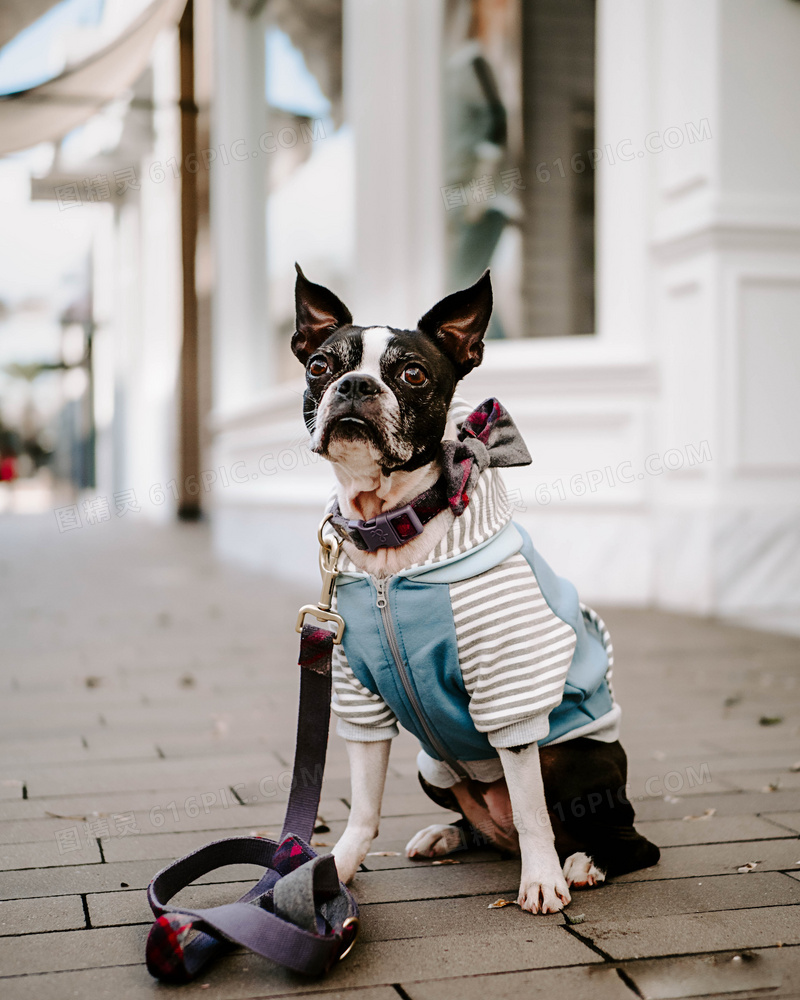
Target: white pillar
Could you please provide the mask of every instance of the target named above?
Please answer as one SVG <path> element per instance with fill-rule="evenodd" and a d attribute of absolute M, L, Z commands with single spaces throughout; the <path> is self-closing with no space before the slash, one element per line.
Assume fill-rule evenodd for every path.
<path fill-rule="evenodd" d="M 219 0 L 214 5 L 215 60 L 211 134 L 214 159 L 209 169 L 214 278 L 212 323 L 213 405 L 216 412 L 226 412 L 245 404 L 271 383 L 273 373 L 267 316 L 266 281 L 266 197 L 265 166 L 268 153 L 258 144 L 266 129 L 264 18 L 249 16 L 244 6 L 233 6 L 229 0 Z"/>
<path fill-rule="evenodd" d="M 640 0 L 599 0 L 597 5 L 596 118 L 595 148 L 596 170 L 596 247 L 597 343 L 603 349 L 631 361 L 649 353 L 651 341 L 648 306 L 650 277 L 648 253 L 644 252 L 648 233 L 647 198 L 651 165 L 644 151 L 644 138 L 653 126 L 649 98 L 648 5 Z"/>
<path fill-rule="evenodd" d="M 442 201 L 441 46 L 442 0 L 344 0 L 344 78 L 345 114 L 354 132 L 356 173 L 356 241 L 351 309 L 356 323 L 381 323 L 413 328 L 418 318 L 444 294 L 444 215 Z"/>
<path fill-rule="evenodd" d="M 116 490 L 133 489 L 144 516 L 166 521 L 174 512 L 173 492 L 166 485 L 175 478 L 176 398 L 181 338 L 180 186 L 170 162 L 180 148 L 177 29 L 161 33 L 152 52 L 153 100 L 157 110 L 153 116 L 154 140 L 135 173 L 141 190 L 122 204 L 116 217 L 117 277 L 114 293 L 114 364 L 116 369 L 113 485 Z M 164 502 L 154 504 L 149 498 L 154 487 Z"/>

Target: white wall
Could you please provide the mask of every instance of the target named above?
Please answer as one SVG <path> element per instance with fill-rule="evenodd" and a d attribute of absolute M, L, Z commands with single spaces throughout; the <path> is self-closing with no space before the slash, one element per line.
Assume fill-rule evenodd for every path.
<path fill-rule="evenodd" d="M 793 126 L 800 110 L 800 63 L 792 54 L 800 43 L 800 6 L 780 0 L 752 4 L 742 0 L 699 4 L 662 2 L 656 6 L 651 43 L 659 51 L 654 92 L 660 121 L 680 123 L 707 117 L 714 139 L 681 146 L 671 157 L 659 156 L 652 182 L 651 202 L 656 348 L 664 388 L 658 408 L 658 444 L 692 437 L 709 440 L 713 462 L 660 478 L 655 498 L 657 576 L 654 597 L 660 605 L 714 612 L 791 625 L 800 616 L 800 452 L 796 444 L 797 390 L 800 380 L 800 135 Z"/>

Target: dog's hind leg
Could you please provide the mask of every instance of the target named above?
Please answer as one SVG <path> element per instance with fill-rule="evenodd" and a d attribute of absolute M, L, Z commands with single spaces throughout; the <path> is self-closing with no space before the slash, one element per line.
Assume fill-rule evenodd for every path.
<path fill-rule="evenodd" d="M 440 788 L 432 785 L 419 774 L 419 781 L 427 796 L 444 809 L 459 813 L 462 819 L 447 825 L 434 824 L 419 831 L 409 842 L 406 848 L 406 856 L 439 856 L 459 850 L 474 848 L 493 847 L 515 855 L 519 855 L 519 840 L 513 823 L 511 803 L 504 778 L 488 784 L 467 778 L 449 788 Z"/>
<path fill-rule="evenodd" d="M 410 839 L 405 849 L 406 857 L 432 857 L 443 856 L 466 848 L 468 830 L 465 826 L 466 821 L 463 817 L 457 824 L 432 824 L 420 830 Z M 438 805 L 447 810 L 460 812 L 458 801 L 451 789 L 433 786 L 418 774 L 421 787 L 427 796 Z"/>
<path fill-rule="evenodd" d="M 443 856 L 462 849 L 466 846 L 464 832 L 458 826 L 434 824 L 424 828 L 416 833 L 406 845 L 406 856 L 410 858 L 415 857 L 434 857 Z"/>
<path fill-rule="evenodd" d="M 566 859 L 563 868 L 563 873 L 569 888 L 591 888 L 603 883 L 606 877 L 606 872 L 596 866 L 592 859 L 585 852 L 576 852 Z"/>
<path fill-rule="evenodd" d="M 540 749 L 548 808 L 552 816 L 557 850 L 565 865 L 571 860 L 570 871 L 575 873 L 577 887 L 585 864 L 572 860 L 578 851 L 590 859 L 595 868 L 610 876 L 620 875 L 653 865 L 659 860 L 660 850 L 634 829 L 634 808 L 626 794 L 627 762 L 625 753 L 619 742 L 605 743 L 580 738 Z M 583 884 L 589 885 L 588 877 Z"/>

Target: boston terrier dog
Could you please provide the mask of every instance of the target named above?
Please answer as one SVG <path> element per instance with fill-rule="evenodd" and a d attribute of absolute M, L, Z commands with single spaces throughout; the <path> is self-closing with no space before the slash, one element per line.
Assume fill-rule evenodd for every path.
<path fill-rule="evenodd" d="M 596 886 L 607 877 L 656 864 L 660 850 L 633 829 L 634 813 L 626 794 L 627 760 L 617 737 L 620 713 L 609 682 L 613 652 L 607 630 L 595 612 L 581 604 L 572 585 L 556 576 L 533 547 L 524 529 L 514 523 L 498 467 L 528 464 L 531 459 L 510 417 L 496 399 L 487 400 L 474 410 L 455 394 L 456 384 L 481 361 L 493 299 L 488 271 L 471 287 L 447 296 L 420 319 L 416 330 L 355 326 L 349 310 L 332 291 L 308 280 L 297 266 L 296 327 L 291 349 L 307 371 L 303 411 L 313 450 L 331 462 L 337 483 L 329 527 L 343 539 L 335 597 L 346 624 L 342 646 L 335 647 L 333 708 L 349 751 L 352 791 L 348 826 L 333 850 L 341 880 L 348 882 L 357 872 L 377 834 L 391 741 L 400 723 L 420 740 L 418 767 L 421 786 L 436 803 L 461 815 L 459 822 L 426 826 L 406 846 L 408 857 L 429 858 L 484 845 L 522 857 L 518 905 L 532 913 L 553 913 L 570 903 L 570 889 Z"/>

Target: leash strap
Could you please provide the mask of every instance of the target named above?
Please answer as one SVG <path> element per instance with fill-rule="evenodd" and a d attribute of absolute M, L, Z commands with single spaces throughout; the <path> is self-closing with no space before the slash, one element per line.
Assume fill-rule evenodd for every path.
<path fill-rule="evenodd" d="M 358 906 L 351 892 L 339 881 L 333 855 L 318 856 L 309 844 L 317 816 L 326 755 L 330 713 L 332 649 L 337 634 L 318 627 L 302 625 L 300 649 L 301 680 L 296 747 L 290 795 L 280 842 L 254 837 L 234 837 L 210 843 L 162 869 L 150 883 L 147 897 L 156 919 L 146 943 L 146 961 L 149 972 L 159 980 L 172 983 L 188 983 L 213 959 L 239 944 L 292 970 L 313 976 L 322 974 L 350 951 L 358 931 Z M 196 909 L 168 904 L 178 891 L 217 868 L 242 863 L 261 865 L 266 869 L 260 880 L 236 902 L 215 907 Z"/>

